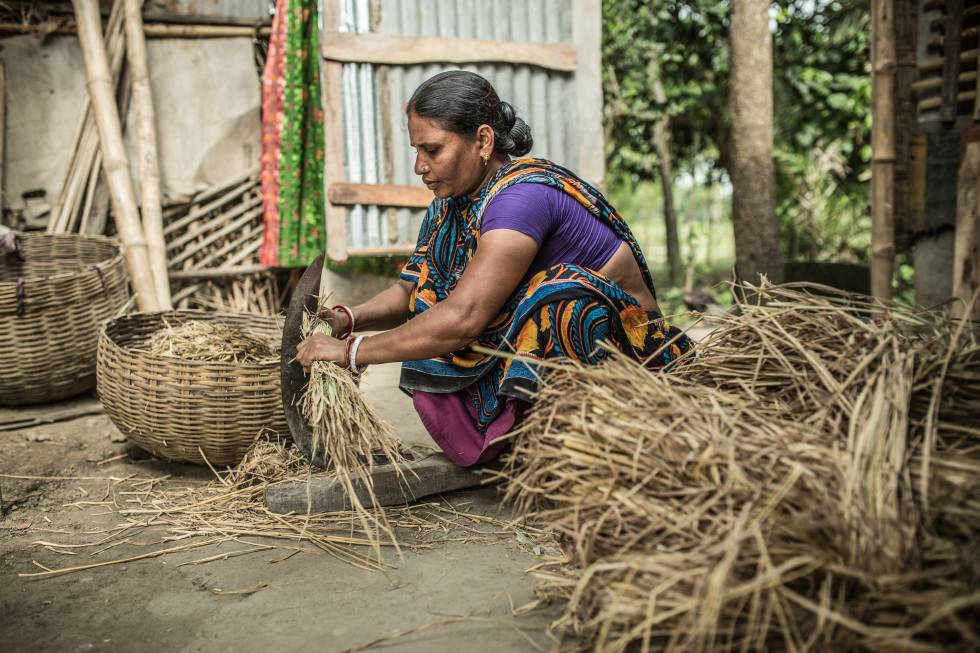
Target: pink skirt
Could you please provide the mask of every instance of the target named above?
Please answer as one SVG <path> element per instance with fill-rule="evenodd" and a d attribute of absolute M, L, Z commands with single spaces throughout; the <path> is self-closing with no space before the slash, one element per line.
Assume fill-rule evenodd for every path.
<path fill-rule="evenodd" d="M 413 395 L 413 404 L 423 424 L 433 439 L 452 462 L 464 467 L 488 463 L 496 458 L 506 445 L 506 436 L 522 418 L 527 405 L 519 400 L 508 398 L 503 411 L 482 433 L 477 427 L 477 410 L 471 399 L 471 393 L 467 388 L 453 393 L 439 394 L 416 390 Z"/>

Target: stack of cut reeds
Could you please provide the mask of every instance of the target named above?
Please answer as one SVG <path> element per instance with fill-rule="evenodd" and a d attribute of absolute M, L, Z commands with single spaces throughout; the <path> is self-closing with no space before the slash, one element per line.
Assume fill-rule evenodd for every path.
<path fill-rule="evenodd" d="M 640 364 L 618 357 L 604 367 L 551 372 L 537 399 L 537 407 L 519 431 L 505 471 L 509 497 L 564 537 L 568 559 L 540 572 L 542 594 L 567 600 L 567 608 L 555 626 L 572 644 L 599 651 L 648 650 L 706 651 L 757 650 L 968 650 L 980 643 L 980 554 L 975 543 L 980 535 L 980 375 L 980 340 L 970 327 L 937 314 L 877 305 L 870 300 L 810 286 L 761 287 L 701 345 L 696 358 L 681 361 L 665 374 L 650 375 Z"/>
<path fill-rule="evenodd" d="M 171 207 L 164 212 L 164 228 L 171 279 L 174 285 L 174 304 L 182 308 L 201 308 L 228 311 L 276 314 L 280 308 L 279 287 L 274 273 L 260 266 L 258 252 L 262 242 L 263 230 L 261 191 L 258 172 L 253 170 L 241 176 L 198 193 L 187 202 Z"/>

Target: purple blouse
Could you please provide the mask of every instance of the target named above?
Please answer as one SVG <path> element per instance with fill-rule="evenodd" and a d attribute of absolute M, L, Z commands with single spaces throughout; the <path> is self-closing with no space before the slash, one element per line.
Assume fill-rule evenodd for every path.
<path fill-rule="evenodd" d="M 484 212 L 480 234 L 496 229 L 511 229 L 532 237 L 540 247 L 524 281 L 538 272 L 559 263 L 568 263 L 598 271 L 611 259 L 622 242 L 610 227 L 589 213 L 585 207 L 569 194 L 543 183 L 520 183 L 503 190 L 491 200 Z"/>

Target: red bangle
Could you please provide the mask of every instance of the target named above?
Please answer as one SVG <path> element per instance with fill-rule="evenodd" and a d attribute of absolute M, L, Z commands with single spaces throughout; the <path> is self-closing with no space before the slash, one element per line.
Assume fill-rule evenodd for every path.
<path fill-rule="evenodd" d="M 352 309 L 350 307 L 343 305 L 337 305 L 330 308 L 331 310 L 344 312 L 348 318 L 349 323 L 346 331 L 342 335 L 334 336 L 340 339 L 346 339 L 354 332 L 354 317 Z"/>

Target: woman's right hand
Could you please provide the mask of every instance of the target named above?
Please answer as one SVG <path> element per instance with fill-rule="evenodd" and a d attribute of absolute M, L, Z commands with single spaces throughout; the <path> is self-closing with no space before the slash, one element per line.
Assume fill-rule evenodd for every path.
<path fill-rule="evenodd" d="M 332 332 L 335 336 L 348 333 L 350 326 L 350 321 L 347 312 L 325 308 L 320 313 L 320 317 L 330 325 Z"/>

